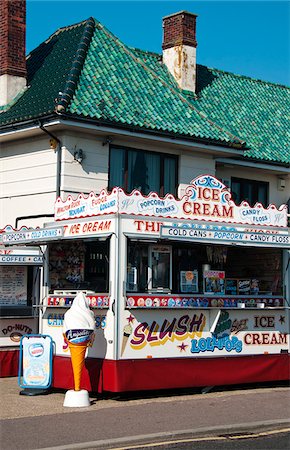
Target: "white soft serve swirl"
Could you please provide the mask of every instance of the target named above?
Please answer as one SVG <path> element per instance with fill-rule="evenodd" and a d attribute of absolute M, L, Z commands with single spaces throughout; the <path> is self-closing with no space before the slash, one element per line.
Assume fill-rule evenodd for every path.
<path fill-rule="evenodd" d="M 89 308 L 89 302 L 84 293 L 80 292 L 75 298 L 70 308 L 64 315 L 63 330 L 65 331 L 75 329 L 84 329 L 95 330 L 95 320 L 93 312 Z"/>

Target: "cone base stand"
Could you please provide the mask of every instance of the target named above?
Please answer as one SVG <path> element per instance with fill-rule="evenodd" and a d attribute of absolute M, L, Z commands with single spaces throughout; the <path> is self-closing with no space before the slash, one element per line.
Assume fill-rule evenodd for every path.
<path fill-rule="evenodd" d="M 88 391 L 84 390 L 77 391 L 73 390 L 68 390 L 65 395 L 65 397 L 63 405 L 65 407 L 86 407 L 90 406 L 90 401 Z"/>

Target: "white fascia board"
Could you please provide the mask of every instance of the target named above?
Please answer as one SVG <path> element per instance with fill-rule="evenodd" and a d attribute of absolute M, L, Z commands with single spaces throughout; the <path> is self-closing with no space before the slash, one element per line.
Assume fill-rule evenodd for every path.
<path fill-rule="evenodd" d="M 124 129 L 95 125 L 76 121 L 64 120 L 59 120 L 49 122 L 42 125 L 46 128 L 53 127 L 62 125 L 63 127 L 72 128 L 80 128 L 88 131 L 92 131 L 104 134 L 105 135 L 140 138 L 145 140 L 159 142 L 176 145 L 180 145 L 191 149 L 202 150 L 213 153 L 228 154 L 231 156 L 243 156 L 243 149 L 237 149 L 229 147 L 225 147 L 216 145 L 209 145 L 195 142 L 191 142 L 187 140 L 159 136 L 150 133 L 136 132 Z"/>
<path fill-rule="evenodd" d="M 264 171 L 268 170 L 269 171 L 276 172 L 274 173 L 283 175 L 282 174 L 290 176 L 290 167 L 282 167 L 284 166 L 270 164 L 254 162 L 250 160 L 248 161 L 243 161 L 226 158 L 217 158 L 214 160 L 218 163 L 222 163 L 226 165 L 248 167 L 254 169 L 259 169 Z"/>
<path fill-rule="evenodd" d="M 113 128 L 113 127 L 100 126 L 82 122 L 67 120 L 60 120 L 54 120 L 42 123 L 43 128 L 52 128 L 56 131 L 63 128 L 80 129 L 97 133 L 101 133 L 105 136 L 107 135 L 127 137 L 143 139 L 149 141 L 186 147 L 188 149 L 204 151 L 217 154 L 233 156 L 243 156 L 243 149 L 237 149 L 220 145 L 220 146 L 211 144 L 209 145 L 205 144 L 178 138 L 171 137 L 159 136 L 150 133 L 136 132 L 124 129 Z M 42 132 L 39 125 L 29 126 L 25 128 L 14 129 L 0 133 L 0 142 L 23 138 L 32 136 Z"/>
<path fill-rule="evenodd" d="M 3 142 L 15 139 L 19 139 L 27 137 L 38 134 L 40 130 L 40 128 L 37 124 L 33 126 L 29 126 L 25 128 L 14 129 L 10 131 L 6 131 L 2 133 L 0 131 L 0 142 Z"/>

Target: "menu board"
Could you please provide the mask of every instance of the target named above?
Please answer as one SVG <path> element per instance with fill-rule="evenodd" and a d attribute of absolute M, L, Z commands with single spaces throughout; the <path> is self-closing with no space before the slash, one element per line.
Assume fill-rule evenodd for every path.
<path fill-rule="evenodd" d="M 12 306 L 27 305 L 27 266 L 0 266 L 0 306 Z"/>

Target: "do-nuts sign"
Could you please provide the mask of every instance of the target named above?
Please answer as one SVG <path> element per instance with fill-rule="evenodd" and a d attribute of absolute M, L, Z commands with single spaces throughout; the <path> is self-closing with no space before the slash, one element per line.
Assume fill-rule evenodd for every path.
<path fill-rule="evenodd" d="M 203 175 L 194 179 L 187 187 L 183 199 L 176 199 L 172 194 L 167 194 L 164 198 L 160 198 L 156 193 L 151 193 L 147 196 L 143 196 L 139 191 L 135 190 L 128 195 L 120 188 L 114 188 L 110 194 L 103 190 L 98 197 L 93 192 L 86 198 L 82 193 L 74 200 L 70 195 L 64 203 L 59 197 L 55 205 L 55 220 L 58 221 L 73 218 L 87 217 L 115 213 L 144 216 L 220 222 L 226 223 L 249 224 L 255 226 L 266 226 L 287 227 L 287 206 L 283 205 L 278 209 L 271 203 L 266 209 L 259 202 L 252 208 L 246 201 L 237 206 L 232 199 L 231 192 L 221 181 L 210 175 Z"/>

